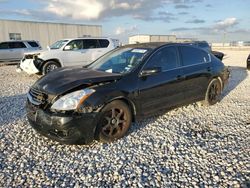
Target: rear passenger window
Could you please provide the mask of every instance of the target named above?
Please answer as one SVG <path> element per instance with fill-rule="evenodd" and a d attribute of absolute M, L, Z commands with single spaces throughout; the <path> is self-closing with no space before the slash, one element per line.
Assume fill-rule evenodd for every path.
<path fill-rule="evenodd" d="M 10 48 L 15 48 L 13 49 L 18 48 L 26 48 L 25 44 L 22 42 L 10 42 L 9 45 Z"/>
<path fill-rule="evenodd" d="M 192 47 L 186 46 L 180 46 L 179 49 L 180 49 L 180 53 L 182 58 L 183 66 L 187 66 L 192 65 L 203 63 L 209 62 L 209 58 L 210 60 L 208 53 L 200 49 Z"/>
<path fill-rule="evenodd" d="M 109 45 L 109 41 L 105 39 L 100 39 L 99 41 L 101 49 L 102 48 L 107 48 Z"/>
<path fill-rule="evenodd" d="M 170 70 L 176 68 L 177 68 L 178 64 L 176 48 L 174 47 L 166 47 L 162 49 L 161 49 L 152 56 L 146 66 L 146 68 L 159 67 L 163 68 L 162 69 L 162 71 Z"/>
<path fill-rule="evenodd" d="M 83 45 L 84 47 L 82 48 L 87 49 L 99 48 L 99 44 L 97 40 L 95 39 L 85 39 L 84 41 L 83 39 Z"/>
<path fill-rule="evenodd" d="M 30 41 L 30 42 L 27 43 L 32 47 L 39 47 L 39 45 L 35 42 Z"/>
<path fill-rule="evenodd" d="M 0 43 L 0 49 L 8 49 L 9 47 L 8 43 L 6 42 L 2 42 L 4 43 Z"/>

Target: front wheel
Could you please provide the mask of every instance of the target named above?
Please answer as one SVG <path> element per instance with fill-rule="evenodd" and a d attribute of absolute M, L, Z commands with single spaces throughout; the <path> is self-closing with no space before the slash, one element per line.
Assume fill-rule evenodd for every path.
<path fill-rule="evenodd" d="M 205 97 L 204 104 L 207 105 L 212 105 L 218 102 L 221 94 L 222 92 L 222 86 L 220 82 L 217 78 L 215 78 L 211 80 L 208 86 Z"/>
<path fill-rule="evenodd" d="M 57 62 L 53 61 L 49 61 L 45 63 L 42 69 L 42 74 L 44 75 L 60 67 L 60 66 Z"/>
<path fill-rule="evenodd" d="M 105 106 L 102 110 L 101 113 L 100 119 L 98 124 L 99 128 L 98 130 L 99 140 L 104 143 L 111 142 L 120 138 L 124 136 L 127 132 L 131 124 L 132 117 L 131 116 L 131 112 L 128 106 L 128 105 L 121 101 L 116 100 L 118 101 L 113 101 Z"/>

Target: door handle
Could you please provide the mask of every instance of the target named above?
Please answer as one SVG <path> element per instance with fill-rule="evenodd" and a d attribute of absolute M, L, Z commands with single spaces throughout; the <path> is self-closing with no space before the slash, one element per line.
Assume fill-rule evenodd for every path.
<path fill-rule="evenodd" d="M 211 67 L 207 67 L 207 71 L 211 72 L 209 71 L 211 71 Z"/>

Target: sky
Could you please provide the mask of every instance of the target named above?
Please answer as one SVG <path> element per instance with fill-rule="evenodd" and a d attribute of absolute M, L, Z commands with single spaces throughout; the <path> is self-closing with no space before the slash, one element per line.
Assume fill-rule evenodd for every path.
<path fill-rule="evenodd" d="M 141 34 L 162 35 L 176 35 L 180 38 L 194 38 L 198 40 L 206 40 L 210 42 L 250 41 L 250 15 L 249 10 L 250 4 L 250 0 L 41 0 L 0 0 L 0 19 L 20 20 L 54 22 L 77 24 L 85 24 L 102 25 L 103 35 L 104 36 L 120 39 L 123 43 L 127 43 L 129 36 Z"/>

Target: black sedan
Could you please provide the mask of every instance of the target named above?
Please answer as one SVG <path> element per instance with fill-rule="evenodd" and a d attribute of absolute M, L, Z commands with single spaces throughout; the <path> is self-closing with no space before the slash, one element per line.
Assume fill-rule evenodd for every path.
<path fill-rule="evenodd" d="M 229 77 L 229 71 L 220 60 L 210 53 L 200 48 L 184 44 L 178 44 L 148 43 L 146 44 L 128 45 L 114 50 L 106 54 L 87 67 L 71 67 L 58 69 L 39 79 L 30 89 L 28 93 L 27 106 L 27 113 L 28 119 L 33 128 L 43 135 L 59 142 L 69 144 L 76 144 L 89 143 L 95 139 L 105 142 L 111 142 L 124 136 L 127 132 L 132 122 L 156 113 L 160 111 L 164 111 L 171 108 L 203 100 L 205 104 L 212 105 L 219 101 L 219 97 Z"/>

